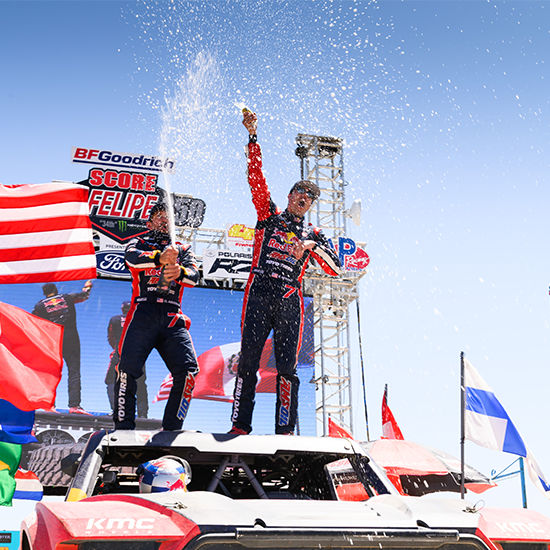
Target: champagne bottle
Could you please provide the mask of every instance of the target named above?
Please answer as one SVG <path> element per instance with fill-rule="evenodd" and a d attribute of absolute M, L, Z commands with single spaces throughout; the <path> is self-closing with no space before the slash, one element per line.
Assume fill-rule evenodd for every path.
<path fill-rule="evenodd" d="M 168 294 L 172 285 L 172 281 L 166 281 L 165 271 L 166 265 L 164 265 L 161 270 L 161 272 L 159 276 L 159 280 L 157 284 L 156 293 L 164 296 Z M 169 243 L 167 246 L 171 245 Z"/>
<path fill-rule="evenodd" d="M 172 281 L 167 281 L 165 275 L 165 266 L 162 267 L 161 273 L 159 277 L 159 281 L 157 285 L 156 292 L 158 294 L 162 295 L 166 295 L 169 293 L 171 285 L 172 285 Z"/>

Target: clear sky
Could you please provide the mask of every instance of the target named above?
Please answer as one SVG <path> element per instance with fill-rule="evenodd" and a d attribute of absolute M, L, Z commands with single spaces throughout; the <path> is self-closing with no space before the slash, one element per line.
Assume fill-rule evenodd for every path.
<path fill-rule="evenodd" d="M 348 205 L 357 197 L 363 200 L 362 225 L 349 230 L 354 239 L 365 242 L 371 261 L 370 273 L 361 280 L 362 331 L 371 439 L 381 435 L 380 408 L 384 384 L 389 383 L 390 405 L 406 438 L 439 447 L 459 457 L 459 357 L 462 350 L 498 396 L 550 480 L 549 399 L 549 267 L 547 237 L 549 230 L 549 100 L 550 4 L 539 1 L 326 1 L 217 0 L 187 1 L 5 1 L 0 1 L 0 121 L 0 182 L 7 184 L 86 179 L 87 169 L 69 162 L 71 145 L 149 154 L 164 151 L 176 157 L 180 168 L 171 183 L 177 191 L 203 198 L 207 204 L 206 227 L 222 228 L 227 223 L 254 223 L 254 213 L 245 184 L 243 152 L 246 136 L 235 102 L 244 102 L 259 114 L 266 173 L 276 201 L 284 206 L 289 187 L 300 175 L 293 142 L 298 132 L 337 136 L 345 139 L 345 174 Z M 466 444 L 467 462 L 485 473 L 505 468 L 515 457 Z M 516 477 L 481 496 L 488 505 L 521 505 L 519 481 Z M 357 355 L 354 351 L 356 436 L 366 438 Z M 550 515 L 550 505 L 528 481 L 529 506 Z"/>

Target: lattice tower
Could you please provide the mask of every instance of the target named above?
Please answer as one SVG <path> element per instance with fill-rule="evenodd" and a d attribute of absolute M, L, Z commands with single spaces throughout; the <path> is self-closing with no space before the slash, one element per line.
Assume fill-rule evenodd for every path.
<path fill-rule="evenodd" d="M 315 372 L 312 382 L 316 384 L 316 402 L 317 434 L 328 435 L 328 420 L 329 416 L 348 429 L 353 433 L 352 386 L 350 347 L 349 305 L 357 298 L 358 291 L 357 282 L 365 272 L 345 272 L 342 277 L 335 278 L 328 276 L 319 268 L 308 268 L 304 281 L 304 293 L 313 295 L 314 303 L 315 347 Z M 346 217 L 343 142 L 340 138 L 298 134 L 296 154 L 300 159 L 301 169 L 301 179 L 308 179 L 316 183 L 321 191 L 321 195 L 308 214 L 310 223 L 321 228 L 326 236 L 330 237 L 336 245 L 338 238 L 346 236 Z"/>

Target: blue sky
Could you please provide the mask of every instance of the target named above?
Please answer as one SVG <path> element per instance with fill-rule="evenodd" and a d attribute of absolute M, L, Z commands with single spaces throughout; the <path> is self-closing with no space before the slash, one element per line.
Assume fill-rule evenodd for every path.
<path fill-rule="evenodd" d="M 362 329 L 371 439 L 380 436 L 380 405 L 385 382 L 390 386 L 390 405 L 406 437 L 459 455 L 459 355 L 462 350 L 498 396 L 550 479 L 550 443 L 547 434 L 549 345 L 548 177 L 550 6 L 540 1 L 317 1 L 184 1 L 166 2 L 70 1 L 0 1 L 2 86 L 0 90 L 0 182 L 7 184 L 86 179 L 87 169 L 69 162 L 71 145 L 152 154 L 164 147 L 176 156 L 180 169 L 172 181 L 175 190 L 202 198 L 207 204 L 205 226 L 219 228 L 228 223 L 254 223 L 254 214 L 245 184 L 242 149 L 246 138 L 235 102 L 243 102 L 258 112 L 267 176 L 277 203 L 284 204 L 289 187 L 300 176 L 293 143 L 297 132 L 337 136 L 345 139 L 346 200 L 363 199 L 362 226 L 349 228 L 351 237 L 364 242 L 371 259 L 370 271 L 361 281 Z M 467 444 L 466 461 L 486 473 L 504 468 L 514 457 Z M 519 479 L 512 479 L 482 496 L 488 505 L 520 505 Z M 550 505 L 528 481 L 529 505 L 549 515 Z M 365 438 L 359 375 L 355 394 L 357 435 Z"/>

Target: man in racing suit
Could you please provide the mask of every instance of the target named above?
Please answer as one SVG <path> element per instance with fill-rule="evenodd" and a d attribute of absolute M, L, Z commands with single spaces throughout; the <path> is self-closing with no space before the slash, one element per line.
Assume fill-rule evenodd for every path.
<path fill-rule="evenodd" d="M 143 374 L 143 366 L 153 348 L 157 349 L 173 377 L 173 385 L 165 409 L 162 424 L 163 430 L 180 430 L 187 413 L 198 369 L 196 356 L 188 330 L 190 323 L 188 318 L 182 314 L 180 307 L 184 287 L 192 287 L 197 283 L 199 275 L 194 255 L 189 245 L 171 245 L 168 230 L 168 219 L 165 204 L 156 204 L 152 209 L 147 225 L 149 232 L 142 237 L 138 237 L 129 243 L 125 252 L 125 262 L 132 275 L 132 305 L 127 315 L 119 347 L 120 361 L 117 367 L 114 420 L 116 429 L 135 429 L 137 379 Z M 170 284 L 166 294 L 156 287 L 162 277 Z"/>
<path fill-rule="evenodd" d="M 45 283 L 42 288 L 45 298 L 37 303 L 31 313 L 57 324 L 64 326 L 62 355 L 67 366 L 68 380 L 68 402 L 69 412 L 73 413 L 89 415 L 81 406 L 81 345 L 77 328 L 75 304 L 86 301 L 89 297 L 93 282 L 88 280 L 80 293 L 73 293 L 59 294 L 56 285 L 52 283 Z"/>
<path fill-rule="evenodd" d="M 293 434 L 297 419 L 299 378 L 296 373 L 297 356 L 301 345 L 303 314 L 302 279 L 310 257 L 314 258 L 327 274 L 338 276 L 340 263 L 336 254 L 320 230 L 304 222 L 304 216 L 320 193 L 318 188 L 312 181 L 304 180 L 295 184 L 288 195 L 288 207 L 282 212 L 273 202 L 262 171 L 261 150 L 256 138 L 257 118 L 255 113 L 245 110 L 243 123 L 249 132 L 249 143 L 247 149 L 248 169 L 247 176 L 258 218 L 255 233 L 253 261 L 245 292 L 243 307 L 241 353 L 235 385 L 231 434 L 250 434 L 259 363 L 264 345 L 269 333 L 272 329 L 277 370 L 277 396 L 275 420 L 275 433 L 280 434 Z"/>

